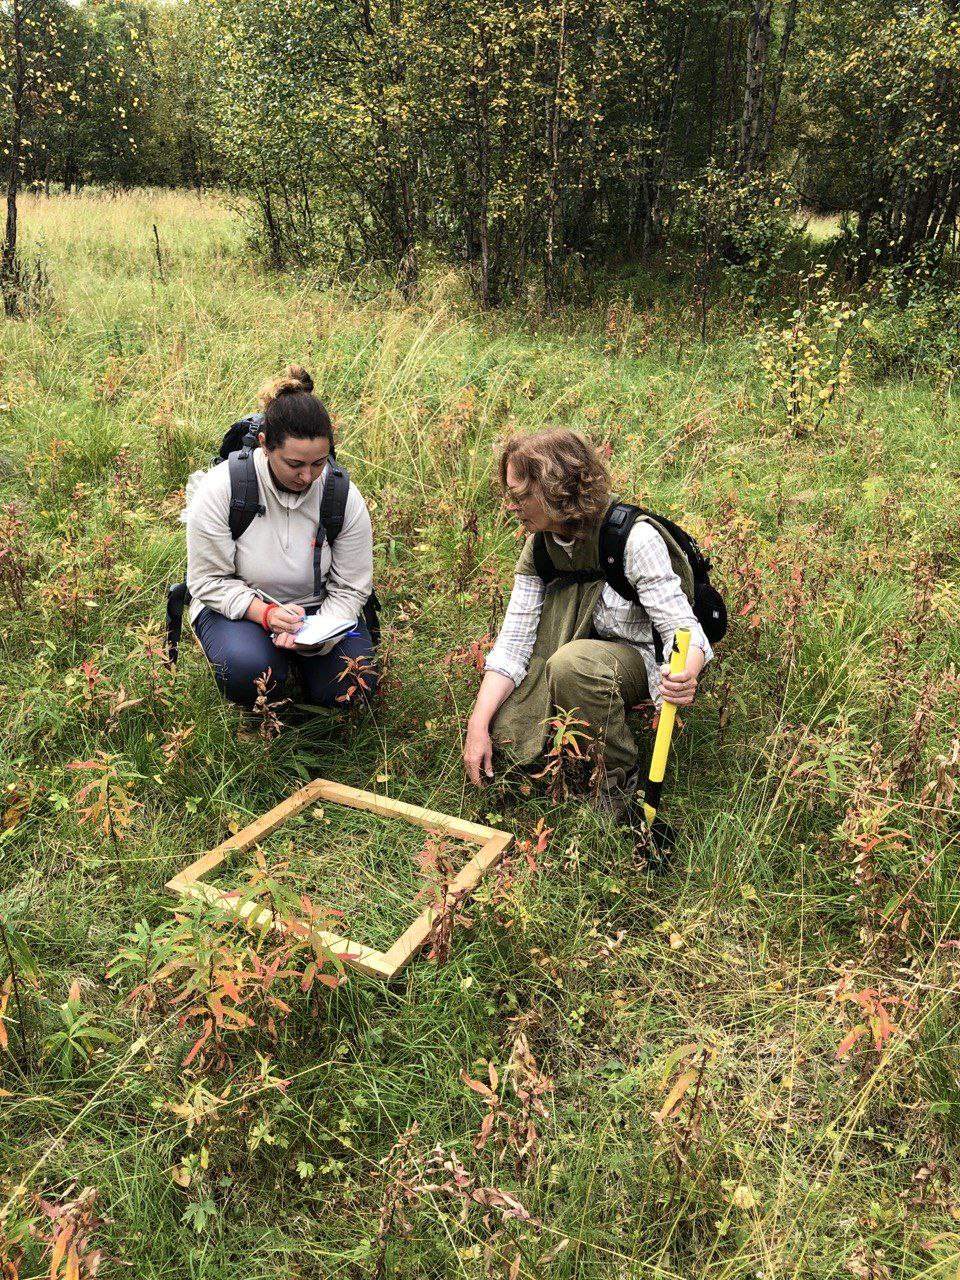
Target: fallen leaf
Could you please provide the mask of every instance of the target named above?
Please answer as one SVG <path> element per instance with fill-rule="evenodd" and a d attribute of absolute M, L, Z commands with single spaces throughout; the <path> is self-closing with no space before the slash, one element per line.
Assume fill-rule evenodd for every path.
<path fill-rule="evenodd" d="M 539 1257 L 536 1264 L 539 1266 L 547 1265 L 555 1260 L 557 1256 L 567 1248 L 570 1242 L 568 1237 L 563 1236 L 554 1247 L 544 1254 Z"/>
<path fill-rule="evenodd" d="M 745 1184 L 741 1184 L 734 1190 L 731 1200 L 732 1204 L 738 1208 L 745 1210 L 750 1210 L 757 1207 L 758 1202 L 751 1188 Z"/>

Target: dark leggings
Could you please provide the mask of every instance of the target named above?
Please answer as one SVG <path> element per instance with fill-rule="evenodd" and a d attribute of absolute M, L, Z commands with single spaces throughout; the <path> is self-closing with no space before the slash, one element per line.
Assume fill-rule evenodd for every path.
<path fill-rule="evenodd" d="M 230 701 L 248 708 L 252 707 L 258 695 L 255 681 L 270 669 L 268 692 L 271 702 L 284 697 L 291 667 L 298 673 L 308 703 L 325 707 L 346 708 L 357 696 L 370 697 L 376 691 L 377 677 L 374 669 L 374 647 L 365 624 L 359 619 L 354 630 L 324 656 L 305 656 L 275 646 L 270 636 L 259 624 L 246 620 L 231 620 L 205 607 L 193 622 L 194 630 L 207 657 L 213 665 L 218 686 Z M 362 678 L 368 689 L 363 692 L 354 673 L 347 672 L 350 659 L 362 659 Z"/>

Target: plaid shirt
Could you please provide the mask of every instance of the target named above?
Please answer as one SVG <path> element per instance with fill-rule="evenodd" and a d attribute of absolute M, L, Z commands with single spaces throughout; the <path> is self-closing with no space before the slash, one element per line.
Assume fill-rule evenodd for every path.
<path fill-rule="evenodd" d="M 659 533 L 646 521 L 638 521 L 633 527 L 626 542 L 624 567 L 627 579 L 636 588 L 641 604 L 634 605 L 605 584 L 593 615 L 593 628 L 600 637 L 627 641 L 639 649 L 644 660 L 651 699 L 660 704 L 661 674 L 653 643 L 654 625 L 663 641 L 665 654 L 671 651 L 675 629 L 689 627 L 692 644 L 702 649 L 708 662 L 714 654 L 671 565 L 667 547 Z M 545 593 L 544 583 L 538 576 L 517 574 L 500 633 L 486 660 L 485 669 L 500 672 L 518 686 L 526 675 L 536 636 Z"/>

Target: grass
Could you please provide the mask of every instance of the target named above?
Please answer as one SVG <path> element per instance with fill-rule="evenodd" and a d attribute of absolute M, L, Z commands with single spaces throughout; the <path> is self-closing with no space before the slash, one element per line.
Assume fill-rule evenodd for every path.
<path fill-rule="evenodd" d="M 353 811 L 342 806 L 323 804 L 290 819 L 259 846 L 267 877 L 281 880 L 298 893 L 305 893 L 321 917 L 330 919 L 329 927 L 339 934 L 384 952 L 434 899 L 440 880 L 421 866 L 421 855 L 429 848 L 423 831 L 404 822 Z M 237 891 L 258 873 L 257 859 L 234 858 L 209 881 L 224 891 Z M 450 865 L 458 869 L 476 853 L 476 846 L 449 839 L 443 848 Z"/>
<path fill-rule="evenodd" d="M 579 1278 L 955 1276 L 960 1260 L 955 1161 L 958 1120 L 956 726 L 960 423 L 950 378 L 879 377 L 857 344 L 851 387 L 817 425 L 787 420 L 754 359 L 754 321 L 729 302 L 715 316 L 706 348 L 683 290 L 645 276 L 642 290 L 548 319 L 534 312 L 476 315 L 458 275 L 431 277 L 418 304 L 405 306 L 373 283 L 263 275 L 246 260 L 237 218 L 213 199 L 138 193 L 25 201 L 24 236 L 42 252 L 52 291 L 45 309 L 2 330 L 0 484 L 4 738 L 0 911 L 19 981 L 6 1006 L 0 1132 L 4 1236 L 23 1277 L 48 1273 L 55 1231 L 35 1196 L 78 1221 L 77 1191 L 94 1186 L 103 1276 L 505 1276 Z M 709 544 L 735 623 L 677 740 L 662 811 L 683 833 L 669 873 L 650 879 L 620 837 L 584 808 L 510 790 L 469 791 L 458 756 L 477 675 L 471 646 L 496 630 L 518 545 L 491 484 L 496 439 L 551 422 L 580 427 L 609 449 L 619 492 L 679 516 Z M 298 720 L 268 744 L 244 737 L 192 644 L 172 679 L 158 660 L 164 588 L 183 571 L 182 486 L 267 375 L 291 357 L 305 362 L 336 418 L 342 456 L 372 506 L 385 628 L 383 699 L 357 721 Z M 164 882 L 192 858 L 317 774 L 516 831 L 519 853 L 474 896 L 445 964 L 415 963 L 391 989 L 354 976 L 334 990 L 281 979 L 244 1005 L 255 1025 L 223 1032 L 220 1058 L 205 1051 L 184 1065 L 197 1031 L 155 967 L 160 955 L 191 963 L 216 941 L 246 964 L 244 942 L 199 916 L 175 926 Z M 390 919 L 389 878 L 415 892 L 409 849 L 354 817 L 350 863 L 309 869 L 317 892 Z M 325 835 L 308 826 L 273 839 L 315 852 Z M 100 778 L 107 788 L 107 813 L 80 792 Z"/>

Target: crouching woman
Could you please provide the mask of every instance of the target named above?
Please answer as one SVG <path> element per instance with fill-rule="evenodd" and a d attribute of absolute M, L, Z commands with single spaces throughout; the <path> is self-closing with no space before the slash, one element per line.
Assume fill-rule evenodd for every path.
<path fill-rule="evenodd" d="M 345 474 L 333 478 L 334 440 L 329 413 L 314 393 L 311 376 L 298 366 L 289 366 L 285 375 L 265 385 L 259 393 L 262 420 L 252 458 L 257 513 L 235 540 L 231 532 L 232 479 L 230 465 L 215 466 L 205 475 L 187 511 L 188 586 L 192 601 L 189 619 L 227 699 L 250 708 L 263 690 L 273 702 L 284 695 L 292 672 L 297 675 L 309 704 L 341 708 L 360 692 L 367 697 L 375 689 L 374 646 L 362 613 L 372 589 L 372 530 L 366 503 L 351 480 L 342 511 L 342 525 L 331 546 L 320 517 L 327 485 L 336 482 L 346 489 Z M 320 614 L 324 633 L 337 634 L 337 641 L 310 655 L 298 648 L 295 636 L 309 614 Z"/>
<path fill-rule="evenodd" d="M 599 533 L 612 502 L 609 472 L 597 451 L 573 432 L 557 428 L 510 441 L 501 455 L 499 473 L 507 510 L 517 518 L 528 536 L 516 567 L 513 589 L 499 636 L 485 663 L 485 672 L 468 725 L 464 754 L 467 775 L 476 786 L 493 776 L 493 749 L 496 742 L 517 765 L 531 766 L 544 752 L 550 719 L 559 712 L 573 712 L 585 723 L 601 762 L 600 781 L 589 794 L 601 809 L 618 818 L 626 814 L 638 784 L 637 745 L 626 718 L 630 709 L 647 698 L 687 706 L 693 701 L 700 672 L 713 653 L 672 564 L 665 540 L 648 521 L 636 520 L 625 543 L 623 570 L 638 602 L 626 599 L 605 582 L 600 568 Z M 657 636 L 669 656 L 677 628 L 692 632 L 686 670 L 674 676 L 657 658 Z M 534 547 L 537 534 L 541 553 L 549 556 L 549 587 L 538 570 Z"/>

